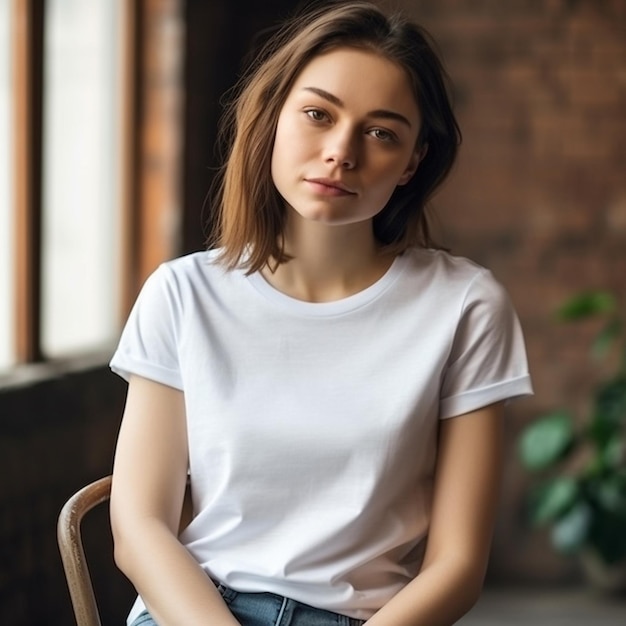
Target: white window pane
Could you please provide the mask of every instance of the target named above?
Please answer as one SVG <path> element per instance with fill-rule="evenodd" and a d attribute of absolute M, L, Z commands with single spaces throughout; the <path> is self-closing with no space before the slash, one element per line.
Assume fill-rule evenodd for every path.
<path fill-rule="evenodd" d="M 44 60 L 44 149 L 42 301 L 42 349 L 47 356 L 57 356 L 94 347 L 113 338 L 117 330 L 118 291 L 117 284 L 120 251 L 119 224 L 119 149 L 120 145 L 119 78 L 120 28 L 118 11 L 119 3 L 112 0 L 47 0 Z"/>
<path fill-rule="evenodd" d="M 12 207 L 12 190 L 13 174 L 11 153 L 13 145 L 11 134 L 11 87 L 12 75 L 11 71 L 10 6 L 9 0 L 0 0 L 0 369 L 6 368 L 15 362 L 13 335 L 13 328 L 15 300 L 14 295 L 13 233 L 14 227 Z"/>

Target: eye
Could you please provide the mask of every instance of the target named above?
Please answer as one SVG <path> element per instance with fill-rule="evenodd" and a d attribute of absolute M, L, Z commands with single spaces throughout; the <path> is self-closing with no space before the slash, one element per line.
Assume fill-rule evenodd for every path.
<path fill-rule="evenodd" d="M 378 140 L 384 142 L 394 143 L 398 141 L 397 136 L 392 132 L 388 130 L 381 128 L 375 128 L 368 131 L 368 134 Z"/>
<path fill-rule="evenodd" d="M 315 108 L 305 109 L 305 113 L 308 117 L 310 119 L 315 122 L 322 122 L 328 120 L 328 116 L 323 110 Z"/>

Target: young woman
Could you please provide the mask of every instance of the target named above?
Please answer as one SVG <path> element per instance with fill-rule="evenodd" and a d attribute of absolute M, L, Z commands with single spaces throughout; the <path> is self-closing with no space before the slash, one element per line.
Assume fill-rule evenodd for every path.
<path fill-rule="evenodd" d="M 486 269 L 437 249 L 429 239 L 424 205 L 450 171 L 460 136 L 446 93 L 442 68 L 422 30 L 365 2 L 341 2 L 297 18 L 280 31 L 246 77 L 231 110 L 231 146 L 220 187 L 219 247 L 165 263 L 148 279 L 129 318 L 111 367 L 131 382 L 115 458 L 111 513 L 117 563 L 140 592 L 128 624 L 242 626 L 325 626 L 331 624 L 382 626 L 451 625 L 477 601 L 487 562 L 502 460 L 502 406 L 505 399 L 531 392 L 521 331 L 506 294 Z M 179 522 L 188 474 L 192 489 L 193 519 L 179 537 Z"/>

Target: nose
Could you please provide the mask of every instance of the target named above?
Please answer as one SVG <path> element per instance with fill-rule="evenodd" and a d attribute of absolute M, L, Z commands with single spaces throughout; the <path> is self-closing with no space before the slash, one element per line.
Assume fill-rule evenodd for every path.
<path fill-rule="evenodd" d="M 357 156 L 358 150 L 356 134 L 352 129 L 346 128 L 335 128 L 328 136 L 328 140 L 325 145 L 324 160 L 327 164 L 336 165 L 343 169 L 349 170 L 357 166 Z"/>

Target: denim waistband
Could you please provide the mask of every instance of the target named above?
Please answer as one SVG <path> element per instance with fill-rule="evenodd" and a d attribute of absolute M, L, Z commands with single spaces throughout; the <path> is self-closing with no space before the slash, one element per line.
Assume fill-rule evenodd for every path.
<path fill-rule="evenodd" d="M 330 611 L 316 608 L 289 598 L 269 592 L 238 592 L 218 582 L 214 581 L 218 590 L 226 604 L 242 626 L 361 626 L 365 621 Z"/>

